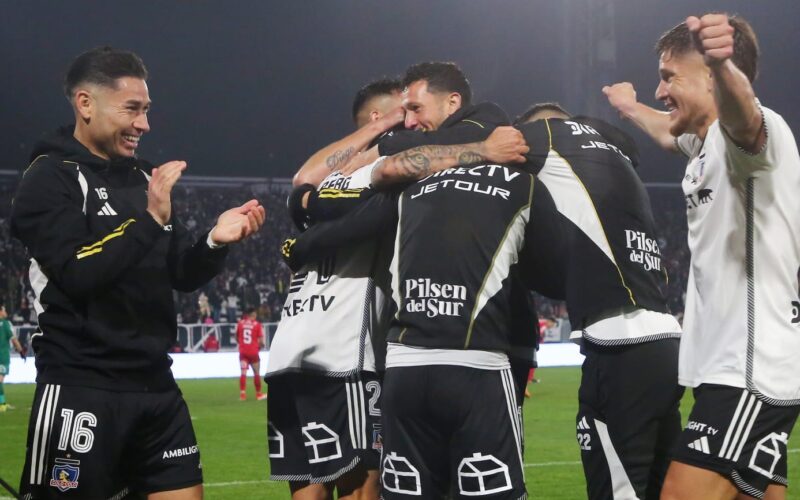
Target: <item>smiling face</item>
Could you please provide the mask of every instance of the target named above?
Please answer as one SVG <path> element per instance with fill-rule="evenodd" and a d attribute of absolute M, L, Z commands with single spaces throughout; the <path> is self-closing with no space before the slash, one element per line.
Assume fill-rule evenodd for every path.
<path fill-rule="evenodd" d="M 150 130 L 147 115 L 151 103 L 146 82 L 142 79 L 131 77 L 117 78 L 115 87 L 92 84 L 81 86 L 76 90 L 73 102 L 77 116 L 75 137 L 94 154 L 105 159 L 134 156 L 142 135 Z"/>
<path fill-rule="evenodd" d="M 706 65 L 701 54 L 695 51 L 691 51 L 686 53 L 674 54 L 667 52 L 662 53 L 659 60 L 659 71 L 661 80 L 656 90 L 656 99 L 663 102 L 669 112 L 670 124 L 670 133 L 676 137 L 685 133 L 692 133 L 704 137 L 708 128 L 717 116 L 714 94 L 713 81 L 709 69 Z"/>
<path fill-rule="evenodd" d="M 417 130 L 429 131 L 438 129 L 447 118 L 461 107 L 461 97 L 459 93 L 436 92 L 429 91 L 427 80 L 418 80 L 409 84 L 403 93 L 403 106 L 406 111 L 405 128 Z"/>

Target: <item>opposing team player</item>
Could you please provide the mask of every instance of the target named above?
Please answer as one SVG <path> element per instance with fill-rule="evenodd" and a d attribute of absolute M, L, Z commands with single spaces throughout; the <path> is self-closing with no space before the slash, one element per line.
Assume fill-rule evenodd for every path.
<path fill-rule="evenodd" d="M 248 367 L 252 367 L 254 386 L 256 390 L 256 400 L 263 400 L 268 397 L 261 392 L 262 383 L 260 372 L 260 357 L 259 350 L 267 344 L 261 323 L 257 319 L 257 315 L 255 307 L 250 307 L 245 313 L 244 317 L 237 322 L 236 332 L 239 354 L 240 368 L 241 370 L 239 383 L 240 387 L 240 400 L 246 400 L 246 380 Z"/>
<path fill-rule="evenodd" d="M 25 351 L 19 341 L 14 335 L 11 324 L 8 320 L 5 305 L 0 304 L 0 413 L 14 408 L 6 402 L 4 390 L 4 378 L 9 374 L 10 366 L 10 355 L 9 346 L 13 345 L 14 349 L 25 359 Z"/>
<path fill-rule="evenodd" d="M 662 113 L 638 102 L 629 82 L 603 88 L 611 104 L 665 147 L 682 153 L 689 159 L 682 184 L 687 203 L 688 239 L 691 257 L 683 335 L 680 348 L 679 382 L 694 389 L 695 403 L 677 446 L 665 481 L 662 499 L 733 499 L 737 494 L 760 498 L 785 498 L 787 479 L 787 441 L 800 410 L 800 333 L 797 319 L 800 216 L 800 159 L 793 134 L 782 117 L 756 100 L 752 85 L 757 73 L 758 47 L 754 31 L 744 19 L 722 13 L 689 18 L 663 35 L 657 45 L 661 80 L 655 95 L 670 111 Z"/>
<path fill-rule="evenodd" d="M 171 161 L 156 168 L 134 156 L 141 138 L 150 128 L 147 115 L 150 107 L 146 70 L 140 58 L 133 53 L 107 47 L 90 50 L 74 60 L 65 77 L 65 92 L 75 114 L 75 125 L 63 128 L 35 147 L 31 162 L 20 183 L 10 212 L 11 233 L 22 242 L 31 257 L 30 278 L 36 297 L 39 326 L 31 341 L 36 354 L 37 386 L 30 418 L 26 457 L 20 489 L 23 498 L 121 498 L 127 493 L 161 499 L 201 499 L 202 477 L 198 448 L 187 407 L 172 374 L 168 352 L 174 342 L 177 326 L 172 294 L 175 289 L 188 292 L 197 289 L 220 271 L 227 253 L 226 246 L 253 234 L 263 223 L 265 212 L 256 200 L 222 213 L 211 230 L 196 240 L 173 214 L 170 193 L 186 167 L 185 161 Z"/>
<path fill-rule="evenodd" d="M 384 369 L 385 336 L 390 312 L 388 294 L 388 267 L 391 243 L 388 238 L 383 241 L 370 241 L 327 254 L 324 259 L 298 270 L 293 276 L 281 319 L 270 349 L 270 359 L 265 377 L 269 385 L 268 402 L 268 440 L 272 480 L 288 480 L 293 500 L 332 498 L 335 490 L 339 498 L 378 499 L 378 469 L 381 443 L 380 410 L 381 387 L 378 374 Z M 342 153 L 356 147 L 361 149 L 401 120 L 399 82 L 378 81 L 360 90 L 355 99 L 353 116 L 359 129 L 346 138 L 325 148 L 325 152 L 316 154 L 297 172 L 296 183 L 304 182 L 289 197 L 290 210 L 297 225 L 303 230 L 307 222 L 296 206 L 303 196 L 324 197 L 336 187 L 344 195 L 369 184 L 368 171 L 349 177 L 330 169 L 328 158 L 335 162 Z M 312 182 L 322 178 L 317 190 Z"/>

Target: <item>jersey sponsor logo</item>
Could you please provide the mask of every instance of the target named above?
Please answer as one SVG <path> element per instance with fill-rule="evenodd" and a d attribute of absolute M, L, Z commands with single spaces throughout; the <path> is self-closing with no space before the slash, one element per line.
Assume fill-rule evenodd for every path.
<path fill-rule="evenodd" d="M 800 323 L 800 301 L 792 301 L 792 318 L 791 322 L 794 324 Z"/>
<path fill-rule="evenodd" d="M 386 490 L 394 493 L 417 496 L 422 496 L 420 474 L 417 468 L 413 466 L 407 458 L 399 455 L 393 451 L 384 456 L 383 463 L 381 481 Z"/>
<path fill-rule="evenodd" d="M 694 170 L 693 174 L 686 174 L 684 178 L 692 184 L 696 185 L 702 181 L 703 177 L 706 155 L 704 150 L 698 157 Z"/>
<path fill-rule="evenodd" d="M 439 177 L 455 175 L 466 175 L 476 177 L 491 177 L 496 180 L 501 178 L 506 182 L 510 182 L 520 175 L 521 173 L 503 166 L 490 164 L 488 165 L 479 165 L 474 167 L 464 168 L 465 167 L 452 168 L 435 173 L 430 177 Z"/>
<path fill-rule="evenodd" d="M 710 454 L 710 448 L 707 436 L 703 436 L 688 444 L 688 448 L 701 452 L 705 454 Z"/>
<path fill-rule="evenodd" d="M 630 251 L 629 257 L 632 262 L 640 263 L 646 271 L 657 270 L 661 270 L 661 259 L 659 247 L 655 239 L 647 237 L 646 232 L 625 229 L 626 241 L 626 246 Z"/>
<path fill-rule="evenodd" d="M 78 480 L 80 473 L 80 460 L 69 460 L 56 458 L 49 485 L 56 488 L 61 492 L 65 492 L 71 489 L 78 488 L 79 484 Z"/>
<path fill-rule="evenodd" d="M 336 175 L 332 176 L 324 182 L 318 187 L 318 190 L 326 189 L 330 188 L 335 189 L 345 189 L 349 188 L 351 178 L 345 176 L 338 172 L 336 172 Z"/>
<path fill-rule="evenodd" d="M 109 202 L 105 202 L 103 206 L 101 208 L 97 213 L 98 216 L 113 216 L 118 215 L 116 211 L 110 206 Z"/>
<path fill-rule="evenodd" d="M 449 188 L 464 191 L 473 192 L 494 197 L 498 196 L 507 201 L 510 195 L 510 191 L 495 186 L 483 185 L 477 182 L 473 182 L 461 180 L 449 179 L 444 180 L 423 185 L 418 193 L 411 195 L 410 199 L 414 199 L 441 189 L 447 189 Z"/>
<path fill-rule="evenodd" d="M 782 449 L 785 449 L 788 443 L 788 434 L 784 432 L 779 433 L 773 432 L 758 441 L 751 455 L 749 464 L 749 468 L 771 479 L 772 479 L 777 465 L 782 457 Z"/>
<path fill-rule="evenodd" d="M 707 188 L 698 190 L 698 197 L 699 203 L 704 204 L 714 200 L 712 197 L 713 190 Z"/>
<path fill-rule="evenodd" d="M 598 131 L 591 126 L 573 121 L 568 120 L 563 122 L 570 127 L 572 131 L 572 135 L 581 135 L 585 134 L 592 135 L 600 135 Z"/>
<path fill-rule="evenodd" d="M 511 192 L 500 187 L 469 180 L 445 179 L 422 185 L 417 193 L 409 197 L 413 199 L 442 189 L 453 189 L 481 194 L 508 200 Z M 477 177 L 492 177 L 492 180 L 501 180 L 505 182 L 510 182 L 520 175 L 520 172 L 516 172 L 509 168 L 497 165 L 481 165 L 476 167 L 466 168 L 453 168 L 435 173 L 430 177 L 439 177 L 457 175 L 463 175 Z"/>
<path fill-rule="evenodd" d="M 625 154 L 616 146 L 612 144 L 600 141 L 591 140 L 586 144 L 581 145 L 581 149 L 599 149 L 611 151 L 615 152 L 621 156 L 630 163 L 631 161 L 630 157 Z"/>
<path fill-rule="evenodd" d="M 442 284 L 436 283 L 427 278 L 405 279 L 405 311 L 412 313 L 425 313 L 427 317 L 431 318 L 439 316 L 457 316 L 462 315 L 467 292 L 466 287 L 462 285 Z"/>
<path fill-rule="evenodd" d="M 490 495 L 512 489 L 509 471 L 509 467 L 504 463 L 492 455 L 484 455 L 480 453 L 474 453 L 472 457 L 465 457 L 460 463 L 458 469 L 458 481 L 460 493 L 465 496 L 479 496 Z"/>
<path fill-rule="evenodd" d="M 716 435 L 719 431 L 719 430 L 707 424 L 694 421 L 689 421 L 686 426 L 686 430 L 694 431 L 711 435 Z"/>
<path fill-rule="evenodd" d="M 283 308 L 283 314 L 289 317 L 295 316 L 304 312 L 311 312 L 320 311 L 325 312 L 329 310 L 336 297 L 332 296 L 319 295 L 315 294 L 305 299 L 295 299 L 288 302 Z"/>
<path fill-rule="evenodd" d="M 713 201 L 713 190 L 706 188 L 705 189 L 701 189 L 696 193 L 690 193 L 686 195 L 687 204 L 687 208 L 690 210 L 706 204 Z"/>
<path fill-rule="evenodd" d="M 163 452 L 162 460 L 173 458 L 177 458 L 190 455 L 197 454 L 198 452 L 198 445 L 192 445 L 194 446 L 180 448 L 166 451 Z"/>

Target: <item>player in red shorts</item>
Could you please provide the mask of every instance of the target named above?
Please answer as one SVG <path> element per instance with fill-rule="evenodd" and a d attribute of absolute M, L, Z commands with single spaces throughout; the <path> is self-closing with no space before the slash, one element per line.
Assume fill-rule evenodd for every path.
<path fill-rule="evenodd" d="M 240 400 L 246 400 L 246 379 L 248 366 L 252 366 L 253 372 L 253 379 L 256 390 L 256 400 L 264 400 L 267 396 L 261 392 L 260 364 L 260 359 L 259 352 L 260 348 L 265 346 L 265 339 L 261 323 L 257 321 L 255 308 L 248 308 L 242 318 L 237 324 L 237 340 L 239 348 L 239 355 L 241 372 L 240 379 Z"/>

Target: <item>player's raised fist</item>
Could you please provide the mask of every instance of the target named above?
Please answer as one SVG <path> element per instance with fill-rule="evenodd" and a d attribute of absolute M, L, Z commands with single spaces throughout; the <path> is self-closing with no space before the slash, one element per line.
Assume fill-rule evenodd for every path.
<path fill-rule="evenodd" d="M 621 82 L 612 85 L 603 87 L 602 91 L 608 99 L 611 106 L 618 110 L 623 116 L 626 116 L 637 102 L 636 90 L 630 82 Z"/>
<path fill-rule="evenodd" d="M 730 25 L 726 14 L 708 14 L 701 17 L 690 16 L 686 20 L 687 27 L 694 37 L 698 51 L 703 54 L 707 65 L 717 65 L 722 63 L 733 55 L 734 47 L 734 28 Z"/>

